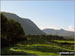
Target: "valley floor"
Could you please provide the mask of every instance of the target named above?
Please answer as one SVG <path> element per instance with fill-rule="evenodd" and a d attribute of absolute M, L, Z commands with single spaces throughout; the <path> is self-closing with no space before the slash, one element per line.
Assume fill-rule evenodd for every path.
<path fill-rule="evenodd" d="M 75 51 L 74 49 L 74 45 L 75 41 L 59 40 L 52 40 L 48 41 L 36 38 L 38 39 L 35 41 L 34 40 L 36 39 L 31 38 L 33 39 L 30 39 L 26 41 L 21 42 L 11 47 L 2 48 L 1 53 L 1 54 L 6 55 L 39 55 L 37 56 L 44 55 L 54 55 L 58 56 L 59 54 L 59 52 L 70 52 L 68 51 L 73 52 Z"/>

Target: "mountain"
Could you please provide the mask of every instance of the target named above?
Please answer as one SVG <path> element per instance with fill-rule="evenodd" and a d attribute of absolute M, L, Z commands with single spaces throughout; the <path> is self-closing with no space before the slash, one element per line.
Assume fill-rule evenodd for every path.
<path fill-rule="evenodd" d="M 69 37 L 70 38 L 74 38 L 74 32 L 70 31 L 67 31 L 63 29 L 58 30 L 52 29 L 44 29 L 41 31 L 45 32 L 47 35 L 51 35 L 49 34 L 53 35 L 66 36 L 68 38 Z"/>
<path fill-rule="evenodd" d="M 6 18 L 4 15 L 0 14 L 1 16 L 1 47 L 9 46 L 9 45 L 17 43 L 21 41 L 25 41 L 26 39 L 25 34 L 22 27 L 21 26 L 18 22 L 16 22 L 13 20 Z"/>
<path fill-rule="evenodd" d="M 26 35 L 41 35 L 46 34 L 38 28 L 31 20 L 26 18 L 22 18 L 13 13 L 3 12 L 1 12 L 2 14 L 8 18 L 20 23 L 22 27 L 23 28 Z"/>

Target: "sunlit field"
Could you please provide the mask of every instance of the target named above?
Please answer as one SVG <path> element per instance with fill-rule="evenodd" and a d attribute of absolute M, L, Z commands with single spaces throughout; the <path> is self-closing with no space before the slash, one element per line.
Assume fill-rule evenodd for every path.
<path fill-rule="evenodd" d="M 19 54 L 22 55 L 57 55 L 58 56 L 59 54 L 59 52 L 64 52 L 68 51 L 73 52 L 75 51 L 74 49 L 74 45 L 75 41 L 69 40 L 70 41 L 66 40 L 51 40 L 41 37 L 42 38 L 38 37 L 39 38 L 35 37 L 36 38 L 32 37 L 28 37 L 28 40 L 27 41 L 23 41 L 14 45 L 15 46 L 5 47 L 7 48 L 2 48 L 2 54 L 16 55 L 14 54 L 19 55 Z"/>

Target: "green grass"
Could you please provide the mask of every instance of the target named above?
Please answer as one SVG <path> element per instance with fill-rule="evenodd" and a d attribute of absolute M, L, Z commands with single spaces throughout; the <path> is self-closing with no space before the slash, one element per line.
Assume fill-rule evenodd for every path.
<path fill-rule="evenodd" d="M 62 43 L 66 43 L 64 42 L 69 43 L 75 43 L 75 41 L 73 41 L 63 40 L 59 41 L 61 40 L 52 40 L 55 42 Z"/>
<path fill-rule="evenodd" d="M 63 48 L 57 45 L 52 44 L 54 45 L 46 44 L 36 44 L 28 45 L 18 44 L 14 47 L 10 48 L 10 50 L 16 52 L 14 51 L 19 52 L 23 52 L 35 55 L 59 55 L 58 52 L 61 51 L 72 51 L 73 53 L 74 50 Z"/>
<path fill-rule="evenodd" d="M 23 41 L 11 47 L 2 48 L 2 54 L 16 55 L 57 55 L 58 56 L 59 54 L 59 52 L 63 52 L 68 51 L 74 52 L 75 50 L 73 49 L 74 47 L 74 45 L 65 45 L 63 44 L 62 46 L 61 43 L 66 43 L 64 42 L 71 43 L 75 43 L 74 41 L 60 40 L 49 40 L 45 38 L 32 38 L 30 39 L 26 40 L 28 41 Z M 58 44 L 59 42 L 60 44 Z M 52 42 L 53 41 L 55 42 Z"/>
<path fill-rule="evenodd" d="M 59 54 L 53 53 L 43 52 L 39 51 L 35 50 L 37 51 L 31 50 L 19 49 L 10 48 L 10 50 L 20 52 L 18 51 L 28 53 L 35 55 L 57 55 Z"/>

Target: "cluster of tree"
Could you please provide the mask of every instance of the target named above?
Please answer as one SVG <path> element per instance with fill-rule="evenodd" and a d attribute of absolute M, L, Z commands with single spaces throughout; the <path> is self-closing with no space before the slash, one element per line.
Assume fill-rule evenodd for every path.
<path fill-rule="evenodd" d="M 38 43 L 42 44 L 46 44 L 55 43 L 57 43 L 52 40 L 56 40 L 61 40 L 59 41 L 64 40 L 65 40 L 62 36 L 52 35 L 25 35 L 27 39 L 28 40 L 24 43 L 27 44 L 40 44 Z"/>
<path fill-rule="evenodd" d="M 1 13 L 0 12 L 1 18 L 1 45 L 2 47 L 7 46 L 9 46 L 13 44 L 17 43 L 21 41 L 26 40 L 24 31 L 23 30 L 20 24 L 19 23 L 7 18 L 8 17 L 6 17 Z"/>
<path fill-rule="evenodd" d="M 36 38 L 34 37 L 40 38 L 38 37 L 43 38 L 45 38 L 51 40 L 64 40 L 63 36 L 53 35 L 26 35 L 26 37 L 30 37 L 31 39 L 31 37 L 34 38 L 32 37 Z"/>

